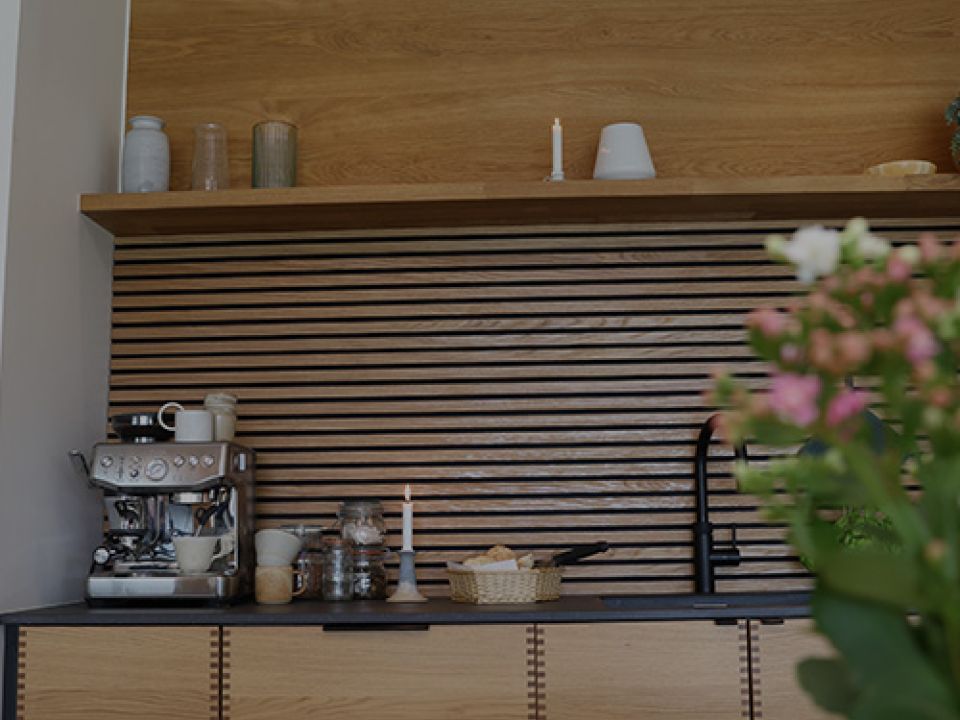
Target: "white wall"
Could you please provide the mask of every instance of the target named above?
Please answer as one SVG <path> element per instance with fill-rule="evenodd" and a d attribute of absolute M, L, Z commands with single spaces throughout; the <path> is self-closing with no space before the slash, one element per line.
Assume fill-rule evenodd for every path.
<path fill-rule="evenodd" d="M 78 193 L 115 190 L 121 125 L 126 36 L 127 0 L 22 0 L 13 123 L 12 167 L 7 213 L 0 214 L 0 223 L 7 231 L 0 354 L 0 612 L 81 599 L 90 554 L 98 538 L 100 512 L 95 494 L 73 475 L 65 453 L 73 447 L 87 449 L 104 435 L 107 397 L 112 239 L 78 214 Z M 0 74 L 8 68 L 7 22 L 13 0 L 0 0 Z M 8 88 L 0 85 L 0 174 L 3 170 L 2 129 L 10 108 L 4 104 Z"/>
<path fill-rule="evenodd" d="M 14 104 L 19 26 L 20 0 L 0 0 L 0 298 L 2 298 L 4 285 L 4 263 L 5 259 L 10 180 Z M 2 351 L 2 313 L 0 313 L 0 351 Z"/>

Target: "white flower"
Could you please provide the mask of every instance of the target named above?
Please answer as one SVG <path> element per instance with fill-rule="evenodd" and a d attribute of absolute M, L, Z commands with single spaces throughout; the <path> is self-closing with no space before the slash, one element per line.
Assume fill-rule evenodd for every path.
<path fill-rule="evenodd" d="M 830 274 L 836 270 L 840 259 L 840 232 L 817 225 L 799 228 L 782 250 L 784 257 L 796 267 L 798 280 L 808 284 L 813 282 L 817 277 Z"/>
<path fill-rule="evenodd" d="M 885 258 L 889 253 L 891 249 L 890 243 L 885 239 L 867 232 L 861 235 L 857 239 L 857 250 L 861 258 L 868 260 L 872 260 Z"/>

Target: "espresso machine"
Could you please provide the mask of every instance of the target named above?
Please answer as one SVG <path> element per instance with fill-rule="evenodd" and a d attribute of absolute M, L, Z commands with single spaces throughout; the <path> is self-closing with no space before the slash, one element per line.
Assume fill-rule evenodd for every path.
<path fill-rule="evenodd" d="M 92 606 L 138 601 L 152 603 L 192 601 L 225 604 L 252 593 L 255 562 L 254 531 L 254 451 L 229 442 L 97 443 L 89 463 L 78 450 L 69 454 L 91 485 L 101 491 L 106 514 L 103 541 L 95 548 L 85 596 Z M 188 573 L 178 568 L 173 540 L 177 537 L 195 535 L 226 536 L 232 549 L 223 557 L 216 558 L 206 572 Z"/>

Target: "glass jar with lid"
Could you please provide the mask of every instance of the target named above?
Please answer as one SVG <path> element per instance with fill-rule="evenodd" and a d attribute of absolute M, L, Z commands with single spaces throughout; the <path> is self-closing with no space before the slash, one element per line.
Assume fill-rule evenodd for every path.
<path fill-rule="evenodd" d="M 336 536 L 324 539 L 324 547 L 322 555 L 322 572 L 321 591 L 323 599 L 327 601 L 345 601 L 353 599 L 354 589 L 354 549 L 352 543 Z"/>
<path fill-rule="evenodd" d="M 381 547 L 355 546 L 353 554 L 353 595 L 354 599 L 366 600 L 371 599 L 385 599 L 387 595 L 387 576 L 385 564 L 385 549 Z"/>
<path fill-rule="evenodd" d="M 342 502 L 338 514 L 338 525 L 343 539 L 348 540 L 358 546 L 383 546 L 386 534 L 386 527 L 383 516 L 383 506 L 379 500 L 354 500 Z"/>

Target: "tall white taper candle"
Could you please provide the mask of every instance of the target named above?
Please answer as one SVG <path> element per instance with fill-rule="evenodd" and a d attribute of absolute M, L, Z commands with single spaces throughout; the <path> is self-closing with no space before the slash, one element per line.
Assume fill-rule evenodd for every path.
<path fill-rule="evenodd" d="M 550 176 L 551 181 L 564 181 L 563 162 L 563 151 L 562 128 L 559 118 L 555 118 L 555 121 L 551 129 L 552 135 L 552 172 Z"/>
<path fill-rule="evenodd" d="M 413 504 L 411 501 L 411 488 L 409 484 L 405 484 L 405 494 L 404 492 L 405 501 L 402 505 L 402 546 L 401 551 L 409 552 L 413 550 L 412 540 L 413 524 Z"/>

